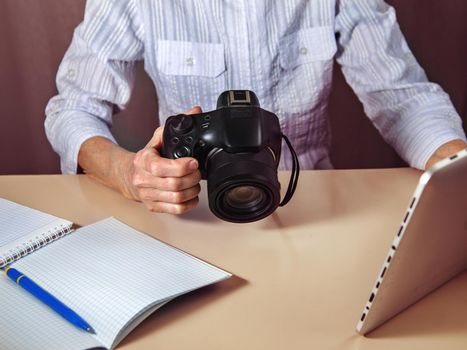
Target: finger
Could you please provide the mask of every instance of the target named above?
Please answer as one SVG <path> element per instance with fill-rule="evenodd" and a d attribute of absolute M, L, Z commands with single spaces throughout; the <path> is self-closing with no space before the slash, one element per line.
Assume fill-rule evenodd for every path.
<path fill-rule="evenodd" d="M 162 191 L 175 192 L 182 191 L 190 188 L 197 185 L 201 179 L 201 175 L 199 171 L 196 171 L 184 177 L 165 177 L 165 178 L 153 176 L 152 174 L 144 172 L 134 176 L 133 185 L 141 190 L 144 188 L 154 188 Z"/>
<path fill-rule="evenodd" d="M 179 215 L 187 212 L 195 208 L 199 201 L 198 197 L 190 200 L 184 203 L 180 204 L 175 204 L 163 202 L 143 202 L 146 206 L 151 212 L 166 213 L 175 214 Z"/>
<path fill-rule="evenodd" d="M 181 204 L 195 198 L 199 195 L 201 189 L 199 184 L 196 185 L 187 189 L 179 191 L 164 191 L 159 189 L 153 188 L 145 188 L 141 189 L 140 194 L 140 199 L 146 201 L 163 202 L 175 204 Z"/>
<path fill-rule="evenodd" d="M 177 159 L 170 159 L 161 157 L 158 151 L 152 148 L 147 148 L 138 152 L 135 157 L 133 164 L 136 169 L 142 170 L 157 177 L 182 177 L 197 171 L 198 167 L 198 163 L 196 159 L 189 157 L 185 157 Z"/>
<path fill-rule="evenodd" d="M 156 177 L 183 177 L 193 173 L 198 170 L 198 162 L 196 159 L 189 157 L 185 157 L 176 159 L 172 159 L 164 158 L 158 155 L 148 155 L 145 161 L 145 170 L 149 173 Z"/>

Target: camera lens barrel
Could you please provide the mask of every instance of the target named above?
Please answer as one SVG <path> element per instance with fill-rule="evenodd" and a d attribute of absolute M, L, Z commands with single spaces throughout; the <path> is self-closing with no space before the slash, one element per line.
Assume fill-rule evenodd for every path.
<path fill-rule="evenodd" d="M 280 185 L 277 178 L 277 170 L 273 154 L 267 148 L 257 153 L 229 153 L 224 151 L 216 152 L 208 161 L 208 189 L 209 207 L 216 216 L 224 220 L 237 223 L 244 223 L 256 221 L 266 217 L 276 210 L 280 202 Z"/>

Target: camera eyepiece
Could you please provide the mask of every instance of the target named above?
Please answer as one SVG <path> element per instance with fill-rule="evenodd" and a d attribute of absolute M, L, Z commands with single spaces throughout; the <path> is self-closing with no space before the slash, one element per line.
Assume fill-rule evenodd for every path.
<path fill-rule="evenodd" d="M 216 110 L 188 116 L 184 115 L 177 115 L 168 118 L 164 129 L 162 153 L 165 157 L 174 158 L 192 156 L 199 161 L 202 178 L 207 179 L 209 204 L 211 211 L 221 219 L 232 222 L 243 223 L 260 220 L 275 211 L 278 206 L 285 205 L 291 198 L 297 185 L 299 169 L 298 159 L 288 139 L 281 133 L 279 121 L 276 115 L 261 108 L 257 96 L 250 90 L 230 90 L 222 93 L 218 98 Z M 277 169 L 280 157 L 282 137 L 286 142 L 293 156 L 293 168 L 289 187 L 281 203 L 280 197 L 280 186 L 277 175 Z"/>
<path fill-rule="evenodd" d="M 217 109 L 221 108 L 230 107 L 260 107 L 259 101 L 256 95 L 252 91 L 246 90 L 230 90 L 222 93 L 219 97 L 217 101 Z"/>

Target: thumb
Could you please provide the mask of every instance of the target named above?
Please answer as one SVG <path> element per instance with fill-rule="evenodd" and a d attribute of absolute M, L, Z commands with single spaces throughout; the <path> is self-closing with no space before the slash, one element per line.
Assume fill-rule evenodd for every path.
<path fill-rule="evenodd" d="M 152 137 L 145 147 L 146 148 L 153 148 L 160 149 L 162 145 L 162 138 L 164 127 L 165 126 L 159 126 L 155 131 Z"/>
<path fill-rule="evenodd" d="M 183 114 L 190 115 L 195 114 L 202 113 L 202 111 L 201 107 L 197 105 L 198 106 L 195 106 L 188 110 L 183 113 Z"/>

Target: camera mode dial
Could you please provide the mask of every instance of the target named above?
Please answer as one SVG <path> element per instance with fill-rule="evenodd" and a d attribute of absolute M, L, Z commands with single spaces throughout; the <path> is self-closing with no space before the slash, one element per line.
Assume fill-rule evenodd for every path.
<path fill-rule="evenodd" d="M 193 118 L 182 114 L 177 116 L 171 121 L 170 125 L 174 132 L 178 134 L 185 134 L 189 132 L 193 129 Z"/>

